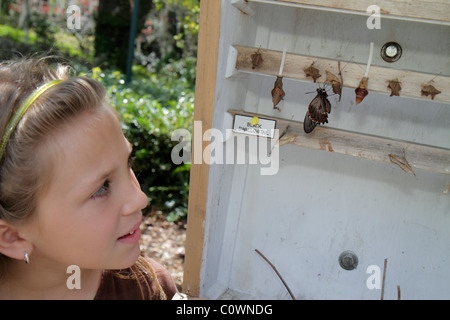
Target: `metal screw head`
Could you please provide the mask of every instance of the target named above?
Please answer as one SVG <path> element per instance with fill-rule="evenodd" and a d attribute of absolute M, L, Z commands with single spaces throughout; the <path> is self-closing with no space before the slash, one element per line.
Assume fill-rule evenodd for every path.
<path fill-rule="evenodd" d="M 385 44 L 384 44 L 382 48 L 380 53 L 383 60 L 390 63 L 393 62 L 397 61 L 401 57 L 402 53 L 402 49 L 400 45 L 398 43 L 394 42 L 389 42 Z"/>
<path fill-rule="evenodd" d="M 396 46 L 392 45 L 388 46 L 385 50 L 386 56 L 390 57 L 391 58 L 395 57 L 397 55 L 398 51 Z"/>
<path fill-rule="evenodd" d="M 338 260 L 339 260 L 339 264 L 343 269 L 347 270 L 351 270 L 356 269 L 356 268 L 358 264 L 358 258 L 355 253 L 354 253 L 351 251 L 345 251 L 341 253 Z"/>

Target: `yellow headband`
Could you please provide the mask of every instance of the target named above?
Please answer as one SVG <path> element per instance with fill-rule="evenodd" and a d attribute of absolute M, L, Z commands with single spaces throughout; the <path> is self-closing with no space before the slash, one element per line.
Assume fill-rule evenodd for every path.
<path fill-rule="evenodd" d="M 48 89 L 59 83 L 63 81 L 58 79 L 46 83 L 38 88 L 22 103 L 9 122 L 6 128 L 3 136 L 1 141 L 0 152 L 0 162 L 2 158 L 6 148 L 7 144 L 12 133 L 20 120 L 24 114 L 34 101 L 43 93 Z"/>

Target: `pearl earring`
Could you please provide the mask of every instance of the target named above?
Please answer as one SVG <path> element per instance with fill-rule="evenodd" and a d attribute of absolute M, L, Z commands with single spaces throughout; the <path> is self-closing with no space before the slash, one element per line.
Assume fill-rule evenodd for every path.
<path fill-rule="evenodd" d="M 26 264 L 29 264 L 29 257 L 27 252 L 25 252 L 25 260 Z"/>

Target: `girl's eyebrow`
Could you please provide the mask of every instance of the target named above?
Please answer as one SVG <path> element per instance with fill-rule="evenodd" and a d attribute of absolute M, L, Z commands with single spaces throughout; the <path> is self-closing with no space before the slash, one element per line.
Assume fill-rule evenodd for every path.
<path fill-rule="evenodd" d="M 115 168 L 112 168 L 98 175 L 93 179 L 89 181 L 86 185 L 93 186 L 94 189 L 97 185 L 103 184 L 102 183 L 109 177 L 110 177 Z M 133 150 L 133 146 L 126 138 L 125 141 L 128 150 L 127 157 L 127 161 L 129 157 Z"/>

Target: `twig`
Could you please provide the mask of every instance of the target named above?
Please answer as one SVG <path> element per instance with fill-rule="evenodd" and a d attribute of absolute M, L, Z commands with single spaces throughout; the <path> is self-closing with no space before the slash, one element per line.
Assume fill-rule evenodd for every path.
<path fill-rule="evenodd" d="M 296 300 L 294 296 L 286 283 L 273 264 L 262 254 L 259 250 L 255 249 L 256 252 L 270 265 L 280 279 L 290 295 L 293 300 Z"/>
<path fill-rule="evenodd" d="M 415 173 L 410 165 L 406 159 L 405 156 L 398 156 L 394 154 L 388 154 L 389 158 L 391 163 L 398 165 L 402 170 L 415 176 Z"/>
<path fill-rule="evenodd" d="M 400 287 L 398 284 L 397 286 L 398 300 L 401 300 L 401 294 Z"/>
<path fill-rule="evenodd" d="M 345 69 L 348 64 L 352 61 L 353 61 L 354 56 L 352 56 L 347 62 L 342 69 L 343 71 Z M 356 66 L 360 68 L 362 68 L 357 64 Z"/>
<path fill-rule="evenodd" d="M 341 88 L 340 89 L 341 91 L 339 95 L 339 101 L 341 101 L 342 89 L 344 85 L 343 83 L 343 79 L 340 65 L 340 60 L 338 60 L 338 72 L 339 70 L 338 76 L 339 74 L 341 85 L 340 83 Z"/>
<path fill-rule="evenodd" d="M 386 274 L 387 262 L 387 258 L 385 258 L 384 263 L 383 278 L 382 282 L 381 295 L 381 300 L 385 299 L 384 298 L 385 279 Z"/>
<path fill-rule="evenodd" d="M 290 124 L 288 124 L 281 134 L 278 139 L 279 140 L 285 135 L 290 126 Z"/>
<path fill-rule="evenodd" d="M 288 124 L 276 141 L 270 151 L 269 156 L 271 155 L 274 148 L 276 147 L 277 143 L 280 144 L 278 143 L 282 140 L 281 139 L 286 133 L 289 128 L 290 124 Z M 292 118 L 291 119 L 292 121 Z"/>
<path fill-rule="evenodd" d="M 449 183 L 443 193 L 447 195 L 449 194 L 450 190 L 450 183 Z"/>

